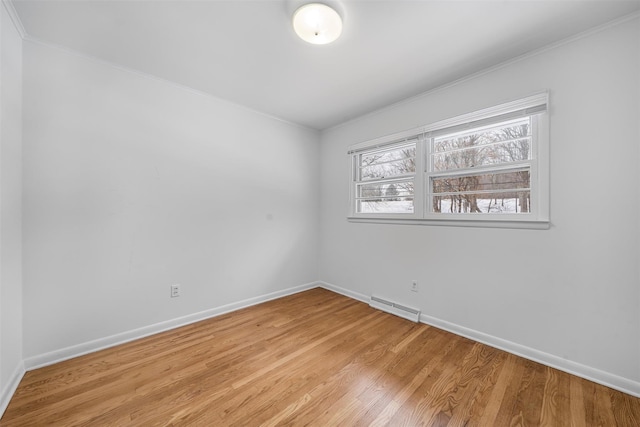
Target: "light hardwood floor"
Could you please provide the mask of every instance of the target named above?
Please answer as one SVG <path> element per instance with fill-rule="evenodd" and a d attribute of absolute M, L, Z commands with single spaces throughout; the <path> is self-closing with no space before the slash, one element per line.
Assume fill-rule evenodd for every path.
<path fill-rule="evenodd" d="M 26 373 L 1 422 L 0 426 L 105 426 L 155 425 L 238 426 L 312 425 L 317 426 L 405 426 L 428 425 L 437 426 L 640 426 L 640 399 L 423 324 L 417 324 L 375 310 L 362 303 L 322 289 L 314 289 Z"/>

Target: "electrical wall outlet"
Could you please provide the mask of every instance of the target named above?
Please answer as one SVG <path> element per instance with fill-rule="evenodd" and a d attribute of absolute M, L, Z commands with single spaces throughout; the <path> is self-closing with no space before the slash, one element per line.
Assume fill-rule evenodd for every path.
<path fill-rule="evenodd" d="M 179 284 L 174 284 L 176 285 L 171 285 L 171 294 L 170 294 L 172 298 L 177 297 L 179 297 L 181 294 L 181 288 Z"/>
<path fill-rule="evenodd" d="M 411 291 L 416 292 L 418 292 L 418 284 L 417 280 L 413 280 L 411 286 Z"/>

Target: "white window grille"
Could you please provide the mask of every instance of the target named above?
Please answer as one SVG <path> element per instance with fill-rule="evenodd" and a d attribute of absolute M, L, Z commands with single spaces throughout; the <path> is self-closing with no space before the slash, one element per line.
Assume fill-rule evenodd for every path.
<path fill-rule="evenodd" d="M 547 228 L 549 220 L 548 191 L 549 193 L 547 94 L 545 93 L 483 110 L 353 146 L 349 150 L 352 167 L 350 219 L 450 225 L 481 225 Z"/>

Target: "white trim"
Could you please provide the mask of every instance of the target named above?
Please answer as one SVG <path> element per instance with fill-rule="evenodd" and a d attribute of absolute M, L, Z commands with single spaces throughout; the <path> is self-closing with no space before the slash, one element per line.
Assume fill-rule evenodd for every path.
<path fill-rule="evenodd" d="M 636 397 L 640 397 L 640 382 L 629 379 L 551 354 L 488 334 L 427 315 L 423 313 L 420 317 L 420 322 L 504 351 L 594 382 Z M 326 289 L 368 304 L 369 299 L 366 295 L 343 288 L 323 281 L 318 281 L 319 286 Z"/>
<path fill-rule="evenodd" d="M 403 218 L 405 219 L 384 217 L 377 218 L 371 217 L 359 217 L 351 216 L 346 219 L 350 222 L 363 223 L 407 225 L 440 226 L 461 227 L 490 228 L 528 229 L 537 230 L 545 230 L 550 229 L 551 223 L 546 220 L 510 220 L 498 218 L 471 219 L 465 218 L 449 219 Z M 467 214 L 470 215 L 480 215 L 478 214 Z"/>
<path fill-rule="evenodd" d="M 468 125 L 469 128 L 474 128 L 478 126 L 475 122 L 483 120 L 490 120 L 490 124 L 501 122 L 506 119 L 500 116 L 521 111 L 524 117 L 545 112 L 548 110 L 549 98 L 549 91 L 547 90 L 530 96 L 463 114 L 426 125 L 423 129 L 425 133 L 437 132 L 441 132 L 451 133 L 450 128 L 462 125 Z M 530 108 L 544 106 L 544 109 L 533 112 L 526 111 Z"/>
<path fill-rule="evenodd" d="M 32 370 L 91 353 L 166 331 L 248 307 L 318 287 L 317 281 L 309 283 L 232 303 L 147 326 L 79 344 L 32 357 L 26 358 L 24 364 L 27 371 Z"/>
<path fill-rule="evenodd" d="M 1 391 L 0 398 L 0 418 L 2 417 L 12 398 L 14 394 L 17 389 L 19 384 L 23 377 L 26 372 L 25 370 L 24 363 L 20 362 L 16 368 L 13 374 L 10 378 L 5 388 Z"/>
<path fill-rule="evenodd" d="M 436 318 L 425 314 L 421 314 L 420 321 L 424 323 L 470 339 L 544 365 L 594 382 L 617 390 L 636 397 L 640 397 L 640 382 L 632 380 L 551 354 L 507 340 Z"/>
<path fill-rule="evenodd" d="M 318 281 L 234 303 L 146 327 L 81 344 L 27 359 L 16 371 L 10 384 L 3 392 L 0 409 L 5 409 L 26 370 L 31 370 L 141 338 L 175 328 L 292 294 L 319 287 L 364 303 L 369 304 L 369 296 L 323 281 Z M 640 398 L 640 382 L 626 378 L 510 341 L 421 313 L 420 322 L 513 354 L 623 392 Z"/>
<path fill-rule="evenodd" d="M 26 34 L 23 40 L 36 44 L 61 51 L 89 61 L 96 62 L 106 66 L 150 80 L 168 85 L 191 93 L 199 96 L 203 96 L 212 99 L 225 103 L 241 110 L 247 111 L 299 129 L 302 129 L 313 132 L 318 136 L 320 135 L 320 130 L 276 116 L 206 92 L 160 77 L 93 56 L 84 53 L 65 46 L 43 40 Z"/>
<path fill-rule="evenodd" d="M 19 34 L 23 40 L 26 36 L 26 32 L 17 12 L 11 0 L 1 0 L 16 30 Z"/>
<path fill-rule="evenodd" d="M 357 152 L 367 150 L 367 151 L 392 145 L 401 145 L 403 141 L 407 142 L 415 140 L 419 142 L 420 136 L 423 132 L 424 125 L 414 128 L 379 137 L 369 140 L 354 144 L 348 147 L 348 150 L 347 154 L 353 154 Z"/>
<path fill-rule="evenodd" d="M 325 289 L 342 295 L 362 302 L 368 305 L 369 303 L 370 297 L 360 293 L 353 291 L 322 281 L 317 281 L 318 286 Z"/>
<path fill-rule="evenodd" d="M 484 227 L 485 222 L 492 228 L 549 229 L 549 148 L 548 127 L 549 91 L 543 91 L 532 95 L 449 118 L 397 133 L 354 144 L 348 147 L 347 153 L 351 160 L 351 168 L 349 182 L 349 220 L 384 223 L 457 226 Z M 531 212 L 516 214 L 468 214 L 434 213 L 432 205 L 433 198 L 437 195 L 431 192 L 431 183 L 432 178 L 471 175 L 504 171 L 511 171 L 516 167 L 527 167 L 530 172 L 530 184 L 528 189 L 519 189 L 529 192 L 531 200 Z M 522 161 L 463 168 L 452 170 L 434 171 L 433 157 L 436 153 L 434 147 L 435 135 L 450 137 L 452 133 L 465 132 L 496 126 L 513 125 L 515 117 L 527 117 L 531 124 L 531 134 L 527 137 L 533 149 L 530 158 Z M 358 171 L 361 167 L 362 157 L 388 146 L 388 150 L 398 150 L 406 140 L 415 141 L 416 152 L 414 177 L 413 211 L 405 213 L 385 213 L 358 212 L 358 187 L 373 181 L 362 180 Z M 392 178 L 382 178 L 379 182 L 390 182 Z M 491 189 L 484 193 L 495 194 Z"/>
<path fill-rule="evenodd" d="M 535 57 L 565 45 L 573 43 L 640 17 L 640 10 L 618 18 L 569 37 L 515 57 L 498 64 L 460 78 L 451 82 L 436 86 L 430 89 L 399 101 L 374 110 L 333 126 L 323 129 L 321 132 L 330 131 L 382 114 L 392 111 L 405 105 L 440 92 L 462 84 L 528 59 Z"/>
<path fill-rule="evenodd" d="M 532 95 L 487 107 L 416 127 L 354 144 L 348 147 L 347 155 L 362 151 L 367 151 L 390 145 L 400 145 L 403 140 L 420 140 L 421 135 L 439 131 L 447 131 L 447 129 L 463 124 L 470 124 L 470 127 L 477 127 L 474 123 L 480 120 L 488 120 L 498 123 L 504 120 L 501 116 L 507 114 L 522 111 L 525 113 L 523 117 L 541 113 L 547 112 L 549 108 L 549 90 L 547 89 Z M 529 113 L 525 110 L 540 106 L 545 106 L 544 110 Z"/>

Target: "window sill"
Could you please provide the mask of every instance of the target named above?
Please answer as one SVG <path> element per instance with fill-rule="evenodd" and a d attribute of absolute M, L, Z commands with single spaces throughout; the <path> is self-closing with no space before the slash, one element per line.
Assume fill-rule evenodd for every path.
<path fill-rule="evenodd" d="M 473 219 L 434 219 L 402 218 L 358 217 L 347 217 L 348 222 L 361 223 L 392 224 L 409 225 L 437 226 L 460 227 L 493 228 L 520 229 L 532 229 L 545 230 L 550 228 L 550 221 L 544 220 L 520 220 L 488 219 L 481 220 Z"/>

